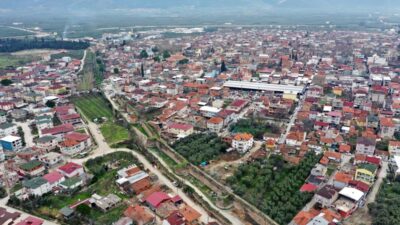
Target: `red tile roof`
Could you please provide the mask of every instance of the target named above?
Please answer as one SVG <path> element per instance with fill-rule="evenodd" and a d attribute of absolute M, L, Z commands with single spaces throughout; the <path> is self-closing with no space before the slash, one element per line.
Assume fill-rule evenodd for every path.
<path fill-rule="evenodd" d="M 76 132 L 72 132 L 67 134 L 63 137 L 66 139 L 73 140 L 80 142 L 85 141 L 91 137 L 89 135 Z"/>
<path fill-rule="evenodd" d="M 193 128 L 193 126 L 189 124 L 176 123 L 172 123 L 168 125 L 168 128 L 171 129 L 185 130 L 186 131 Z"/>
<path fill-rule="evenodd" d="M 74 131 L 74 128 L 72 124 L 61 124 L 63 125 L 56 126 L 52 128 L 47 128 L 42 130 L 42 134 L 50 134 L 54 135 L 62 133 L 66 133 Z"/>
<path fill-rule="evenodd" d="M 58 181 L 64 177 L 62 174 L 56 171 L 54 171 L 52 172 L 47 174 L 42 177 L 49 182 L 51 184 L 52 184 Z"/>
<path fill-rule="evenodd" d="M 300 189 L 301 192 L 312 192 L 314 191 L 319 187 L 315 185 L 310 183 L 306 183 L 308 184 L 304 184 Z"/>
<path fill-rule="evenodd" d="M 59 167 L 58 169 L 63 171 L 68 174 L 70 174 L 74 172 L 76 170 L 82 168 L 82 166 L 78 164 L 71 162 L 68 163 L 64 165 Z"/>
<path fill-rule="evenodd" d="M 27 218 L 23 220 L 16 224 L 17 225 L 41 225 L 45 222 L 44 221 L 35 217 L 29 216 Z"/>
<path fill-rule="evenodd" d="M 155 208 L 159 207 L 162 202 L 170 200 L 170 198 L 166 193 L 162 192 L 155 192 L 153 193 L 144 200 L 153 207 Z"/>

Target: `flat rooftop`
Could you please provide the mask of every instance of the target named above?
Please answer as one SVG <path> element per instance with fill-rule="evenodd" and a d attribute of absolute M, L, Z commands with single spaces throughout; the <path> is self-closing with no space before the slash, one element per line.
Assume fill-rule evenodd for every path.
<path fill-rule="evenodd" d="M 271 84 L 258 82 L 238 81 L 228 81 L 223 84 L 224 87 L 233 88 L 246 89 L 250 90 L 269 91 L 279 92 L 295 94 L 301 93 L 303 92 L 305 87 L 303 86 L 285 85 L 275 84 Z"/>

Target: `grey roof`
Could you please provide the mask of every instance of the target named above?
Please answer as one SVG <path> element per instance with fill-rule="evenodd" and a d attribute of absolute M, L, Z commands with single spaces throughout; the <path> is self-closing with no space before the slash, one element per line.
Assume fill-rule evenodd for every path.
<path fill-rule="evenodd" d="M 1 123 L 0 125 L 0 129 L 7 129 L 11 127 L 16 126 L 15 124 L 6 122 L 5 123 Z"/>
<path fill-rule="evenodd" d="M 59 212 L 64 216 L 68 217 L 72 215 L 74 212 L 74 210 L 67 206 L 63 207 L 62 210 L 61 208 Z"/>
<path fill-rule="evenodd" d="M 35 178 L 34 178 L 23 183 L 23 186 L 30 189 L 35 189 L 39 187 L 48 182 L 47 180 L 46 180 L 41 177 L 37 177 Z"/>
<path fill-rule="evenodd" d="M 357 144 L 360 144 L 368 146 L 375 146 L 376 144 L 376 140 L 371 138 L 363 137 L 358 137 L 357 140 Z"/>
<path fill-rule="evenodd" d="M 47 135 L 48 136 L 43 136 L 37 139 L 36 142 L 39 143 L 45 143 L 53 140 L 57 138 L 55 136 Z"/>
<path fill-rule="evenodd" d="M 252 90 L 282 92 L 287 93 L 291 93 L 295 94 L 303 92 L 305 87 L 303 86 L 286 85 L 272 84 L 258 82 L 238 81 L 226 81 L 223 86 L 225 87 L 234 88 L 247 89 Z"/>

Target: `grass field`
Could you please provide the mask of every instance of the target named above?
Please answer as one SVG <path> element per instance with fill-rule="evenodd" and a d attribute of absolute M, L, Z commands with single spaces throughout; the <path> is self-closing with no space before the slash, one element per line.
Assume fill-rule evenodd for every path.
<path fill-rule="evenodd" d="M 82 59 L 84 55 L 84 50 L 70 50 L 68 51 L 56 54 L 51 55 L 51 60 L 60 59 L 64 57 L 70 57 L 74 59 Z"/>
<path fill-rule="evenodd" d="M 116 144 L 124 141 L 129 140 L 129 131 L 125 128 L 116 124 L 110 122 L 106 122 L 108 123 L 103 124 L 100 129 L 102 133 L 105 138 L 106 142 L 110 145 Z"/>
<path fill-rule="evenodd" d="M 72 99 L 72 101 L 79 110 L 83 113 L 86 118 L 92 121 L 97 118 L 104 117 L 105 117 L 109 120 L 112 120 L 113 116 L 112 110 L 109 106 L 109 104 L 102 96 L 98 95 L 90 94 L 92 95 L 85 95 Z"/>
<path fill-rule="evenodd" d="M 3 53 L 1 54 L 0 55 L 0 69 L 5 69 L 8 67 L 17 67 L 22 66 L 33 61 L 38 60 L 41 58 L 39 57 L 31 56 L 25 55 L 27 56 L 19 56 Z"/>

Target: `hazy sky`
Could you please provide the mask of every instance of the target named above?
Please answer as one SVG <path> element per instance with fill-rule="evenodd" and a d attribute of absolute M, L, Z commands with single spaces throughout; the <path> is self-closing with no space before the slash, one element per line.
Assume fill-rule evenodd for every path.
<path fill-rule="evenodd" d="M 299 13 L 346 12 L 400 12 L 400 0 L 0 0 L 0 14 L 9 16 L 25 14 L 26 15 L 39 15 L 43 16 L 50 15 L 69 15 L 73 14 L 78 15 L 107 14 L 145 16 L 173 16 L 208 15 L 233 15 L 237 16 L 256 15 L 264 13 L 287 13 L 294 12 Z"/>

